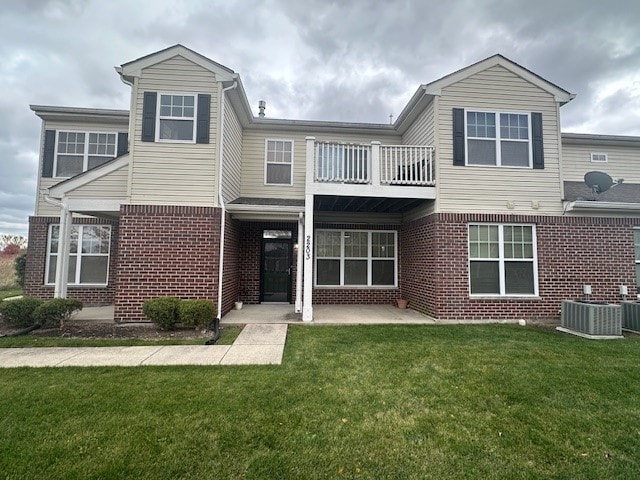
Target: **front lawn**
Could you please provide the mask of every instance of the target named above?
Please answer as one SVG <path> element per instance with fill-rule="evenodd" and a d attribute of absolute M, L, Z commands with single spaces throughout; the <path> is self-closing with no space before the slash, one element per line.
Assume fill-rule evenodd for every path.
<path fill-rule="evenodd" d="M 282 366 L 7 369 L 0 371 L 0 478 L 143 479 L 215 478 L 272 479 L 357 478 L 386 479 L 505 478 L 636 479 L 640 470 L 640 339 L 598 342 L 527 327 L 508 325 L 468 326 L 291 326 Z"/>
<path fill-rule="evenodd" d="M 24 291 L 20 288 L 16 287 L 14 288 L 9 288 L 0 290 L 0 301 L 4 300 L 5 298 L 9 298 L 22 295 Z"/>

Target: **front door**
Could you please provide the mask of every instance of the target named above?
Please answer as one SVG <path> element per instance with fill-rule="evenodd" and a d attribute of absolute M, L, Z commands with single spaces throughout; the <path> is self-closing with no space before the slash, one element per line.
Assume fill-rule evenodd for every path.
<path fill-rule="evenodd" d="M 291 239 L 263 239 L 261 279 L 261 302 L 280 302 L 291 303 L 291 297 L 292 244 Z"/>

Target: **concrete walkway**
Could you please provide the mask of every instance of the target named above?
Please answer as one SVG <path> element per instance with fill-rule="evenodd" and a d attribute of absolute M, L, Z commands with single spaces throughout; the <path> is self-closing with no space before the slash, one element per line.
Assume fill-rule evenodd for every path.
<path fill-rule="evenodd" d="M 110 347 L 62 347 L 6 348 L 0 349 L 0 368 L 19 367 L 105 366 L 179 365 L 280 365 L 282 360 L 287 331 L 287 324 L 252 324 L 245 327 L 232 345 L 185 345 Z"/>

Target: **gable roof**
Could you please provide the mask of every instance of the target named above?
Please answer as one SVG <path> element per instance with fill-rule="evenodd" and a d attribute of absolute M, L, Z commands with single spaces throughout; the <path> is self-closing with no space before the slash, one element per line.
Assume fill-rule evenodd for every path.
<path fill-rule="evenodd" d="M 142 69 L 155 65 L 176 56 L 180 56 L 214 73 L 219 80 L 224 81 L 234 80 L 238 76 L 233 70 L 206 57 L 180 44 L 177 44 L 172 46 L 123 64 L 119 67 L 115 67 L 116 71 L 124 78 L 129 81 L 134 77 L 140 77 Z"/>
<path fill-rule="evenodd" d="M 500 66 L 547 92 L 554 96 L 555 101 L 563 105 L 575 98 L 575 94 L 569 92 L 507 58 L 500 54 L 491 56 L 427 84 L 423 84 L 419 87 L 398 117 L 394 124 L 401 133 L 408 128 L 407 121 L 411 122 L 435 96 L 441 95 L 442 89 L 487 69 L 496 66 Z"/>

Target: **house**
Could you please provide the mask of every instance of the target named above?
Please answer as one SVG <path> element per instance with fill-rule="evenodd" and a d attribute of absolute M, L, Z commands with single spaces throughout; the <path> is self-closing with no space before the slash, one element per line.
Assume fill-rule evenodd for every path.
<path fill-rule="evenodd" d="M 640 138 L 560 133 L 560 109 L 575 96 L 501 55 L 495 55 L 428 84 L 421 85 L 393 124 L 377 124 L 275 119 L 252 113 L 239 74 L 179 44 L 122 65 L 115 70 L 132 92 L 129 111 L 31 105 L 43 123 L 35 216 L 31 216 L 25 294 L 43 297 L 74 296 L 89 305 L 114 304 L 116 321 L 143 321 L 142 301 L 164 295 L 215 300 L 222 316 L 236 301 L 289 303 L 307 321 L 312 321 L 314 304 L 387 304 L 403 296 L 411 307 L 439 319 L 468 320 L 557 317 L 562 299 L 582 297 L 584 285 L 591 285 L 593 300 L 618 301 L 624 286 L 635 296 L 640 258 Z M 625 182 L 599 195 L 584 184 L 583 175 L 590 171 L 603 171 Z"/>

